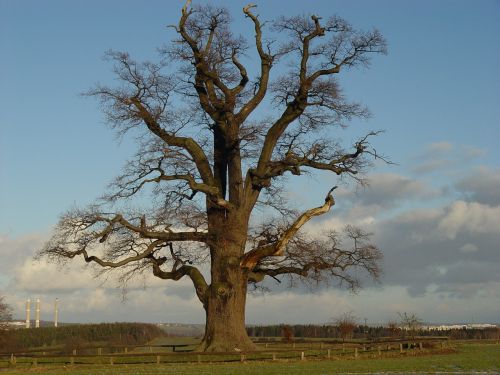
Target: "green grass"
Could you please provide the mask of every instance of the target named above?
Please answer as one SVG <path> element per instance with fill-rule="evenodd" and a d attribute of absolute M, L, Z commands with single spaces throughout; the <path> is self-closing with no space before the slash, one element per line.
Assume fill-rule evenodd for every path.
<path fill-rule="evenodd" d="M 44 364 L 35 368 L 19 363 L 17 369 L 7 369 L 1 374 L 23 374 L 31 372 L 38 372 L 57 375 L 70 373 L 79 375 L 130 374 L 219 374 L 223 375 L 244 374 L 268 374 L 273 375 L 284 374 L 291 375 L 305 374 L 309 375 L 318 374 L 355 373 L 380 372 L 423 372 L 427 373 L 440 372 L 468 372 L 481 371 L 496 372 L 500 371 L 500 344 L 472 343 L 461 342 L 452 344 L 456 350 L 446 354 L 418 355 L 395 356 L 390 358 L 370 358 L 363 356 L 357 359 L 308 360 L 304 361 L 296 360 L 270 362 L 248 361 L 244 363 L 208 364 L 166 364 L 158 365 L 154 364 L 140 365 L 121 364 L 109 365 L 92 365 L 58 366 Z M 149 358 L 154 361 L 155 357 Z"/>

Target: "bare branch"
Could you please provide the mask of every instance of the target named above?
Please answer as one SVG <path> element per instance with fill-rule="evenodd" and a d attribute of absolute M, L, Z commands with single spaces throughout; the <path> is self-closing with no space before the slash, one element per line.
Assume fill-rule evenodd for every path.
<path fill-rule="evenodd" d="M 208 296 L 207 298 L 208 285 L 205 279 L 201 273 L 196 267 L 188 265 L 183 265 L 178 268 L 173 268 L 172 271 L 163 271 L 160 267 L 162 263 L 161 259 L 157 259 L 152 256 L 150 258 L 153 269 L 153 274 L 157 277 L 162 279 L 173 280 L 178 280 L 187 275 L 191 280 L 195 288 L 196 293 L 200 301 L 206 306 Z"/>
<path fill-rule="evenodd" d="M 242 123 L 246 119 L 261 102 L 266 95 L 269 79 L 269 75 L 273 60 L 273 58 L 270 54 L 265 52 L 262 45 L 262 27 L 258 17 L 251 12 L 251 8 L 257 7 L 253 4 L 249 4 L 243 8 L 243 11 L 246 16 L 251 19 L 254 24 L 255 34 L 255 43 L 261 62 L 261 67 L 260 76 L 258 80 L 258 89 L 250 100 L 244 105 L 242 107 L 240 111 L 236 116 L 237 122 Z"/>
<path fill-rule="evenodd" d="M 338 175 L 346 173 L 354 177 L 361 171 L 364 163 L 361 157 L 365 155 L 369 155 L 375 158 L 379 158 L 375 150 L 370 148 L 368 141 L 369 137 L 379 134 L 379 132 L 370 132 L 357 142 L 354 146 L 354 152 L 348 153 L 338 150 L 331 154 L 333 147 L 327 143 L 315 143 L 299 154 L 297 147 L 294 146 L 295 138 L 292 137 L 288 144 L 286 152 L 282 159 L 268 162 L 266 170 L 262 176 L 252 171 L 252 183 L 257 186 L 266 186 L 272 178 L 283 175 L 287 171 L 295 175 L 300 175 L 302 166 L 318 170 L 326 170 L 331 171 Z"/>
<path fill-rule="evenodd" d="M 341 285 L 345 285 L 355 292 L 360 286 L 360 276 L 363 271 L 376 281 L 379 277 L 381 272 L 380 265 L 381 253 L 369 240 L 370 234 L 352 226 L 345 226 L 344 231 L 344 237 L 352 243 L 352 248 L 345 248 L 341 237 L 335 232 L 331 232 L 326 240 L 296 238 L 290 242 L 286 252 L 283 257 L 275 259 L 271 258 L 263 259 L 254 268 L 253 273 L 262 280 L 263 276 L 275 277 L 284 275 L 292 281 L 294 277 L 298 277 L 301 281 L 318 283 L 333 280 Z"/>
<path fill-rule="evenodd" d="M 173 136 L 163 129 L 159 125 L 151 114 L 147 110 L 137 98 L 133 97 L 128 99 L 126 104 L 130 104 L 136 107 L 138 111 L 138 115 L 142 118 L 150 131 L 159 137 L 169 145 L 183 148 L 189 153 L 195 162 L 198 168 L 198 170 L 204 182 L 209 185 L 213 183 L 213 177 L 211 169 L 206 156 L 203 150 L 192 138 Z"/>
<path fill-rule="evenodd" d="M 329 19 L 323 28 L 320 24 L 320 18 L 313 16 L 310 21 L 301 17 L 283 18 L 274 25 L 278 31 L 288 31 L 302 47 L 296 49 L 300 60 L 300 68 L 296 76 L 298 80 L 291 85 L 292 90 L 288 89 L 284 95 L 286 106 L 280 117 L 274 123 L 267 132 L 259 159 L 254 172 L 258 175 L 264 175 L 268 163 L 271 159 L 277 143 L 288 127 L 303 114 L 308 106 L 317 106 L 331 110 L 342 116 L 353 116 L 366 114 L 357 106 L 346 106 L 338 95 L 338 90 L 333 81 L 324 81 L 323 85 L 314 82 L 320 77 L 339 73 L 342 66 L 350 67 L 369 63 L 369 54 L 386 52 L 386 44 L 380 33 L 376 30 L 370 33 L 357 32 L 344 21 L 336 17 Z M 311 42 L 319 37 L 326 37 L 328 33 L 333 36 L 324 43 L 311 50 Z M 321 68 L 308 75 L 312 57 L 316 58 Z"/>
<path fill-rule="evenodd" d="M 286 246 L 304 224 L 314 217 L 321 215 L 329 211 L 331 207 L 336 203 L 331 193 L 338 187 L 334 186 L 328 193 L 325 199 L 325 203 L 321 206 L 308 210 L 298 217 L 295 221 L 280 237 L 275 243 L 265 245 L 252 250 L 245 254 L 240 263 L 240 267 L 252 270 L 261 259 L 270 256 L 281 256 L 284 254 Z"/>

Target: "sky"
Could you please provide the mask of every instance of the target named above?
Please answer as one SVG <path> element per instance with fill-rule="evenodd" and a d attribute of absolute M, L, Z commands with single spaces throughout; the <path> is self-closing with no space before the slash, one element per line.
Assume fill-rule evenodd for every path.
<path fill-rule="evenodd" d="M 374 233 L 374 241 L 383 252 L 383 275 L 379 284 L 367 282 L 357 295 L 337 288 L 321 288 L 315 292 L 301 288 L 273 287 L 271 293 L 250 293 L 247 309 L 247 323 L 324 323 L 346 311 L 375 324 L 397 319 L 397 312 L 411 312 L 428 322 L 500 322 L 500 152 L 497 145 L 500 134 L 500 1 L 389 1 L 288 1 L 285 8 L 280 1 L 255 1 L 261 19 L 312 13 L 325 17 L 336 13 L 360 29 L 378 28 L 388 41 L 389 55 L 374 58 L 370 69 L 356 69 L 339 78 L 348 98 L 367 104 L 373 116 L 365 121 L 354 121 L 350 129 L 338 135 L 351 144 L 356 134 L 372 130 L 385 130 L 373 141 L 377 151 L 389 157 L 394 164 L 377 164 L 368 174 L 369 188 L 339 188 L 334 209 L 308 230 L 329 230 L 352 222 Z M 0 292 L 14 308 L 15 316 L 22 318 L 25 298 L 42 298 L 42 319 L 51 319 L 54 299 L 60 298 L 60 321 L 72 322 L 129 321 L 202 323 L 205 315 L 187 279 L 176 283 L 149 278 L 132 282 L 125 297 L 112 281 L 96 280 L 80 260 L 62 269 L 45 261 L 33 261 L 33 256 L 47 240 L 61 213 L 76 205 L 84 206 L 101 195 L 135 149 L 133 139 L 118 140 L 105 123 L 97 101 L 79 95 L 98 82 L 112 82 L 111 68 L 102 58 L 107 49 L 128 51 L 137 60 L 155 59 L 156 48 L 172 39 L 172 30 L 165 26 L 178 22 L 182 1 L 150 1 L 140 3 L 130 1 L 0 0 Z M 301 180 L 290 193 L 306 206 L 315 203 L 336 180 L 329 174 L 319 174 L 310 179 Z M 243 1 L 212 1 L 231 9 L 235 30 L 252 38 L 251 24 L 242 15 Z"/>

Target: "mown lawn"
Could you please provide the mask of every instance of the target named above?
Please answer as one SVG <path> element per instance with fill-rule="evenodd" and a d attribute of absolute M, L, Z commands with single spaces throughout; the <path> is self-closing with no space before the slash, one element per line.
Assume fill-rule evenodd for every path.
<path fill-rule="evenodd" d="M 17 369 L 4 369 L 1 374 L 23 374 L 32 372 L 57 375 L 62 374 L 100 375 L 115 374 L 218 374 L 226 375 L 241 374 L 284 374 L 288 375 L 301 374 L 311 375 L 316 374 L 358 373 L 377 372 L 423 372 L 427 373 L 440 372 L 451 372 L 455 373 L 466 372 L 500 372 L 500 344 L 472 343 L 454 343 L 456 351 L 445 354 L 406 356 L 398 356 L 390 358 L 370 358 L 321 360 L 261 362 L 248 361 L 244 363 L 212 364 L 166 364 L 158 365 L 154 364 L 144 365 L 92 365 L 58 366 L 45 365 L 36 367 L 37 368 L 18 365 Z"/>

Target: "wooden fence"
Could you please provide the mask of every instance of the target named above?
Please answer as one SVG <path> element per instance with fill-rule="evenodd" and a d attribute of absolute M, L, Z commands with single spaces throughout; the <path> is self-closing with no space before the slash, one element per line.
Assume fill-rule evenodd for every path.
<path fill-rule="evenodd" d="M 0 367 L 21 365 L 38 366 L 52 364 L 65 365 L 88 364 L 137 364 L 188 363 L 238 362 L 253 361 L 281 361 L 317 359 L 327 360 L 331 359 L 369 357 L 373 358 L 385 356 L 414 355 L 438 351 L 448 346 L 447 341 L 425 340 L 412 341 L 357 343 L 351 343 L 330 345 L 317 341 L 313 342 L 285 344 L 278 342 L 266 342 L 261 350 L 246 352 L 241 351 L 210 353 L 190 351 L 178 352 L 164 352 L 165 345 L 140 346 L 143 348 L 149 348 L 149 352 L 130 352 L 128 347 L 120 347 L 116 346 L 105 348 L 99 347 L 83 348 L 88 351 L 93 350 L 93 354 L 84 354 L 75 349 L 69 355 L 46 351 L 29 351 L 7 354 L 0 353 Z M 116 349 L 121 349 L 120 353 Z"/>

